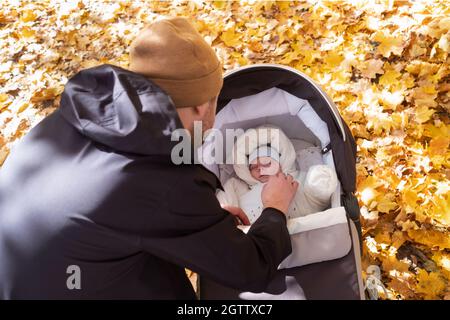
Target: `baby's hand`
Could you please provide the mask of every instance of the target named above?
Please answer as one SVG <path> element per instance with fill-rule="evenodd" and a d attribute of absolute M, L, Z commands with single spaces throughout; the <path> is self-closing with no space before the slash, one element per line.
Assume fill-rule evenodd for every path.
<path fill-rule="evenodd" d="M 264 208 L 271 207 L 275 208 L 281 211 L 285 214 L 287 214 L 289 206 L 295 195 L 297 191 L 299 183 L 295 181 L 291 175 L 286 175 L 280 172 L 276 175 L 270 176 L 268 182 L 264 185 L 261 196 Z"/>
<path fill-rule="evenodd" d="M 250 225 L 250 221 L 249 219 L 242 209 L 238 207 L 236 207 L 224 205 L 221 204 L 222 208 L 227 211 L 235 217 L 237 221 L 236 220 L 237 224 L 240 224 L 241 223 L 245 225 Z"/>

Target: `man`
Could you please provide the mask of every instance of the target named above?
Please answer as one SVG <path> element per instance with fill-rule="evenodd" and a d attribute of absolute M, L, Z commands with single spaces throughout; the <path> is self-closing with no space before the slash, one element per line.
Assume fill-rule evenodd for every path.
<path fill-rule="evenodd" d="M 60 108 L 31 130 L 13 150 L 0 171 L 0 298 L 5 299 L 128 299 L 195 299 L 195 293 L 184 271 L 185 267 L 225 285 L 248 291 L 262 291 L 274 275 L 279 264 L 291 251 L 290 240 L 286 226 L 285 214 L 297 187 L 290 177 L 279 175 L 268 182 L 263 195 L 265 210 L 246 235 L 236 227 L 234 214 L 247 221 L 240 208 L 229 208 L 230 213 L 221 207 L 215 196 L 216 189 L 221 187 L 216 177 L 202 166 L 193 164 L 175 165 L 170 158 L 172 147 L 171 132 L 185 127 L 192 135 L 194 121 L 202 121 L 204 129 L 210 128 L 214 121 L 217 98 L 222 85 L 222 73 L 219 61 L 211 48 L 184 18 L 173 18 L 156 22 L 141 32 L 131 46 L 131 71 L 108 65 L 82 71 L 69 80 L 62 96 Z"/>

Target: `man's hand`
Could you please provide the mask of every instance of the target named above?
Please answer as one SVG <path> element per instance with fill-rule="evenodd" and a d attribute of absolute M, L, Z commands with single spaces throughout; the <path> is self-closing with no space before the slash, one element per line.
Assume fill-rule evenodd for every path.
<path fill-rule="evenodd" d="M 221 205 L 223 209 L 227 211 L 235 217 L 236 219 L 237 224 L 241 224 L 241 223 L 245 225 L 250 225 L 250 222 L 248 218 L 244 212 L 241 208 L 237 207 L 222 205 Z"/>
<path fill-rule="evenodd" d="M 291 175 L 286 175 L 281 172 L 276 175 L 270 176 L 269 180 L 264 186 L 262 192 L 262 201 L 264 208 L 271 207 L 279 210 L 285 214 L 287 214 L 290 204 L 296 193 L 299 185 L 297 181 L 295 181 Z"/>

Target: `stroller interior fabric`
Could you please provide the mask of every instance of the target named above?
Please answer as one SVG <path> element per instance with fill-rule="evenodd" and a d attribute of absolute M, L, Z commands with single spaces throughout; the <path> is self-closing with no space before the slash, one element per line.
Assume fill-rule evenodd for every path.
<path fill-rule="evenodd" d="M 280 128 L 286 134 L 293 144 L 297 155 L 299 155 L 301 150 L 306 148 L 316 154 L 308 159 L 316 160 L 308 165 L 325 164 L 334 168 L 332 151 L 322 154 L 322 150 L 331 143 L 326 123 L 320 119 L 307 100 L 299 98 L 278 88 L 271 88 L 257 94 L 232 100 L 217 114 L 215 127 L 223 132 L 223 137 L 227 137 L 225 130 L 239 128 L 244 130 L 266 124 L 274 125 Z M 287 225 L 291 236 L 292 254 L 283 261 L 278 268 L 289 268 L 343 257 L 348 253 L 351 247 L 351 239 L 345 209 L 340 206 L 340 188 L 339 183 L 332 197 L 331 208 L 324 211 L 293 219 L 289 219 Z M 208 166 L 218 176 L 223 184 L 231 177 L 235 176 L 232 164 L 221 164 Z M 210 143 L 205 143 L 203 151 L 203 157 L 211 157 L 213 149 L 220 146 L 213 146 L 215 139 Z M 297 156 L 297 169 L 308 170 L 303 165 L 301 157 Z M 228 155 L 232 150 L 226 150 L 226 145 L 231 147 L 232 143 L 223 143 L 224 154 Z M 245 233 L 250 227 L 240 227 Z M 213 163 L 208 158 L 207 163 Z"/>

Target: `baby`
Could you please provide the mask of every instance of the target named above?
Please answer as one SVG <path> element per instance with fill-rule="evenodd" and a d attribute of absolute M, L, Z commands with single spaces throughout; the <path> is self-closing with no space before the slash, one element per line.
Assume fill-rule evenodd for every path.
<path fill-rule="evenodd" d="M 233 168 L 238 178 L 230 178 L 224 185 L 224 191 L 219 191 L 217 196 L 221 205 L 235 206 L 240 207 L 246 214 L 252 224 L 259 217 L 263 209 L 261 194 L 264 184 L 268 181 L 270 176 L 282 172 L 290 175 L 299 182 L 299 188 L 289 208 L 287 215 L 288 219 L 294 218 L 325 210 L 330 206 L 330 198 L 337 185 L 337 178 L 333 169 L 326 165 L 312 165 L 306 172 L 298 171 L 296 167 L 296 153 L 292 143 L 280 129 L 273 126 L 262 126 L 255 129 L 250 129 L 238 138 L 231 153 L 234 163 Z M 246 161 L 237 161 L 240 157 Z"/>

